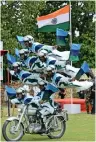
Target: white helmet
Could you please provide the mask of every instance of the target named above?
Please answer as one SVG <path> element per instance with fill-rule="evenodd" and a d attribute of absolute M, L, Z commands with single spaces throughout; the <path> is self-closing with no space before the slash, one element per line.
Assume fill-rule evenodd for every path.
<path fill-rule="evenodd" d="M 24 85 L 23 88 L 26 92 L 29 92 L 31 90 L 29 86 L 28 85 Z"/>
<path fill-rule="evenodd" d="M 30 35 L 28 35 L 24 37 L 23 40 L 24 41 L 26 42 L 27 41 L 30 43 L 34 43 L 34 38 Z"/>
<path fill-rule="evenodd" d="M 55 66 L 53 65 L 49 65 L 46 69 L 46 71 L 50 71 L 54 72 L 55 70 Z"/>
<path fill-rule="evenodd" d="M 24 91 L 23 87 L 19 87 L 16 91 L 17 94 L 20 94 L 25 95 L 25 89 Z"/>
<path fill-rule="evenodd" d="M 41 50 L 38 54 L 39 57 L 46 56 L 48 52 L 45 50 Z"/>
<path fill-rule="evenodd" d="M 22 50 L 19 50 L 19 54 L 24 54 L 24 49 L 20 49 Z"/>
<path fill-rule="evenodd" d="M 15 62 L 11 65 L 13 65 L 13 67 L 17 67 L 21 64 L 19 62 Z"/>
<path fill-rule="evenodd" d="M 22 87 L 19 87 L 16 91 L 16 93 L 20 94 L 18 93 L 23 93 L 23 91 Z"/>
<path fill-rule="evenodd" d="M 23 49 L 25 54 L 26 52 L 28 55 L 29 51 L 28 49 L 27 49 Z"/>
<path fill-rule="evenodd" d="M 24 49 L 23 48 L 24 52 L 29 52 L 29 50 L 28 49 Z"/>
<path fill-rule="evenodd" d="M 17 67 L 18 70 L 21 70 L 20 66 L 21 68 L 21 63 L 19 62 L 15 62 L 12 64 L 13 68 Z"/>

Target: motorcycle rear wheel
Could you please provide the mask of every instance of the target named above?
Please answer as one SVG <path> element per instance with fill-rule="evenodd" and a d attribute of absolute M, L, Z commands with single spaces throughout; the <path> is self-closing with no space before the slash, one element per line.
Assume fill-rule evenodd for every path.
<path fill-rule="evenodd" d="M 66 129 L 66 123 L 63 119 L 62 117 L 58 117 L 58 125 L 60 126 L 61 124 L 61 129 L 60 133 L 57 132 L 56 134 L 55 131 L 56 133 L 56 129 L 50 130 L 50 132 L 47 136 L 51 139 L 57 139 L 61 138 L 64 134 Z M 60 129 L 58 128 L 57 128 L 57 131 Z M 51 125 L 52 120 L 50 123 Z"/>

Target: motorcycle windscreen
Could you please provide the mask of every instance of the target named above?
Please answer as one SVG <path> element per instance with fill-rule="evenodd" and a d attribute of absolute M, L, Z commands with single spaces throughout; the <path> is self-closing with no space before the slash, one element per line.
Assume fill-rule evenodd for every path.
<path fill-rule="evenodd" d="M 11 87 L 5 86 L 5 88 L 7 95 L 9 99 L 13 99 L 16 98 L 16 90 L 15 89 Z"/>

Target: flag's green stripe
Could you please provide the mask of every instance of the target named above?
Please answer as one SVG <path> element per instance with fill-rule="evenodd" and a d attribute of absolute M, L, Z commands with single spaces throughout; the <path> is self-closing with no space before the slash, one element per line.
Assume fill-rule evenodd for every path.
<path fill-rule="evenodd" d="M 56 29 L 59 28 L 63 29 L 64 30 L 69 30 L 69 24 L 71 23 L 67 22 L 64 22 L 66 23 L 63 23 L 55 25 L 48 25 L 38 29 L 38 32 L 56 32 Z"/>
<path fill-rule="evenodd" d="M 64 41 L 59 39 L 57 39 L 57 45 L 61 45 L 62 46 L 66 45 Z"/>
<path fill-rule="evenodd" d="M 77 56 L 71 56 L 68 58 L 72 61 L 79 61 L 79 57 Z"/>

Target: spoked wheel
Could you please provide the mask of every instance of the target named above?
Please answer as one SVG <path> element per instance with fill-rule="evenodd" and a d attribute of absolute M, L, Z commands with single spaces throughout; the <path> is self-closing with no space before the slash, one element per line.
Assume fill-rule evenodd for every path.
<path fill-rule="evenodd" d="M 22 137 L 24 133 L 24 129 L 22 124 L 21 123 L 18 129 L 18 131 L 16 131 L 16 127 L 19 121 L 17 120 L 15 120 L 9 121 L 7 119 L 3 125 L 2 132 L 3 136 L 6 141 L 19 141 Z"/>
<path fill-rule="evenodd" d="M 63 121 L 62 117 L 56 117 L 56 119 L 54 123 L 54 118 L 50 123 L 49 121 L 50 124 L 48 125 L 52 126 L 50 128 L 50 133 L 48 135 L 49 138 L 53 139 L 60 138 L 64 135 L 66 128 L 66 124 L 64 120 Z"/>

